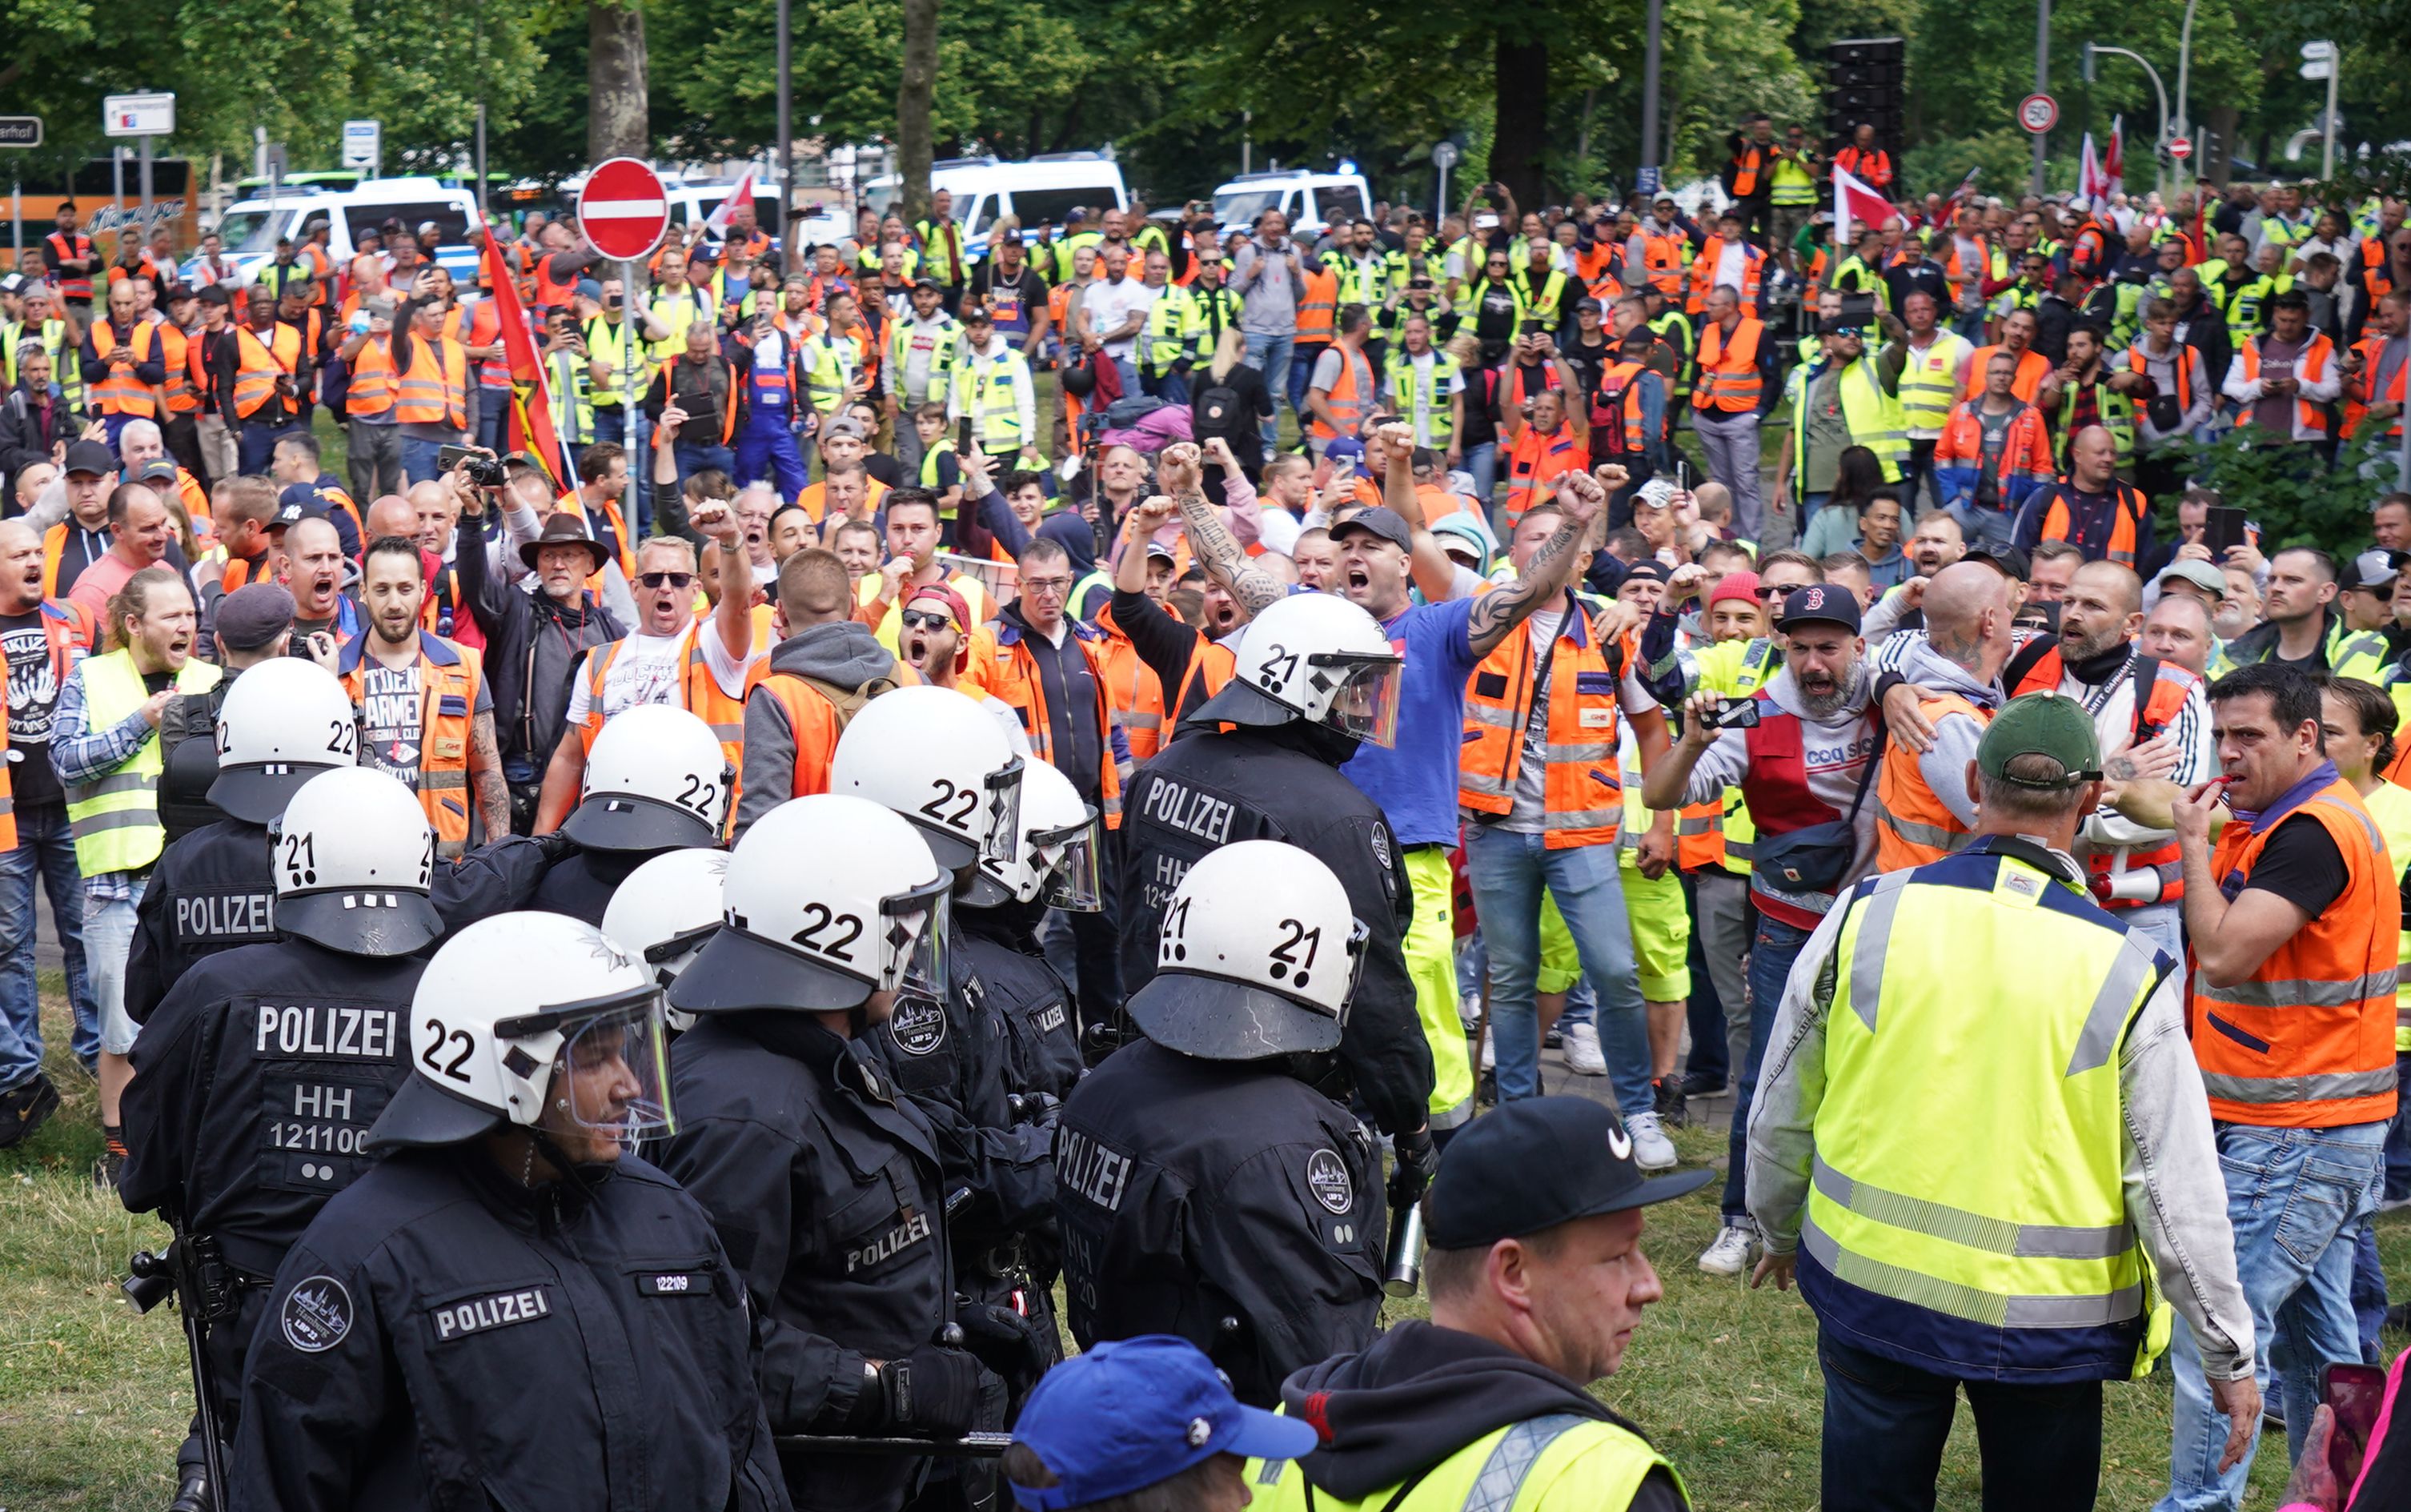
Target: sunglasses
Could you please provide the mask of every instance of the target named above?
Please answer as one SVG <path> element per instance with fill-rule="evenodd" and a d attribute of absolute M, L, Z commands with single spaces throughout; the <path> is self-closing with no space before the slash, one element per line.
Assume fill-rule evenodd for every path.
<path fill-rule="evenodd" d="M 931 632 L 955 628 L 952 617 L 942 613 L 911 610 L 900 612 L 899 618 L 900 624 L 907 629 Z"/>
<path fill-rule="evenodd" d="M 1791 589 L 1782 587 L 1773 587 L 1761 586 L 1755 590 L 1755 596 L 1761 601 L 1772 602 L 1785 596 Z"/>
<path fill-rule="evenodd" d="M 638 581 L 645 587 L 650 589 L 686 589 L 695 581 L 693 574 L 679 572 L 650 572 L 638 574 Z"/>

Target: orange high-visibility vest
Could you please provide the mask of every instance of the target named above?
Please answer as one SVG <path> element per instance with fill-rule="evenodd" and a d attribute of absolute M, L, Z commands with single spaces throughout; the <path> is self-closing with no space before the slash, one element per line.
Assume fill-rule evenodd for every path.
<path fill-rule="evenodd" d="M 371 416 L 387 414 L 395 405 L 399 385 L 391 356 L 390 335 L 383 338 L 371 338 L 360 347 L 351 365 L 351 373 L 345 406 L 347 415 Z"/>
<path fill-rule="evenodd" d="M 188 349 L 192 344 L 185 333 L 171 323 L 162 323 L 155 327 L 161 346 L 166 372 L 163 391 L 167 409 L 172 414 L 190 414 L 199 409 L 200 396 L 191 380 Z"/>
<path fill-rule="evenodd" d="M 91 262 L 95 253 L 90 237 L 80 232 L 69 234 L 53 231 L 43 239 L 49 262 L 53 269 L 66 261 Z M 53 273 L 62 299 L 90 301 L 94 295 L 94 285 L 89 275 L 66 276 Z"/>
<path fill-rule="evenodd" d="M 269 342 L 263 343 L 250 327 L 237 328 L 238 370 L 232 394 L 237 415 L 247 417 L 257 412 L 275 392 L 277 378 L 296 374 L 301 352 L 301 334 L 292 327 L 280 324 L 272 327 Z"/>
<path fill-rule="evenodd" d="M 470 777 L 471 733 L 482 673 L 479 652 L 423 631 L 418 636 L 416 668 L 424 712 L 418 775 L 414 786 L 437 840 L 439 856 L 455 859 L 465 850 L 471 828 Z M 344 644 L 339 651 L 339 676 L 357 710 L 363 697 L 363 662 L 370 637 L 365 633 Z"/>
<path fill-rule="evenodd" d="M 795 758 L 789 783 L 789 796 L 799 797 L 826 792 L 835 748 L 842 732 L 835 707 L 825 695 L 797 675 L 770 671 L 767 660 L 754 662 L 749 672 L 748 702 L 757 696 L 767 697 L 783 710 L 793 736 Z M 925 681 L 913 668 L 899 657 L 882 676 L 899 686 L 916 686 Z"/>
<path fill-rule="evenodd" d="M 465 352 L 458 342 L 440 336 L 432 340 L 414 339 L 410 367 L 401 374 L 396 393 L 395 411 L 399 422 L 448 426 L 456 430 L 467 429 Z"/>
<path fill-rule="evenodd" d="M 1059 767 L 1073 753 L 1057 750 L 1043 682 L 1019 628 L 1007 620 L 985 624 L 974 632 L 969 662 L 960 684 L 965 690 L 990 694 L 1015 709 L 1037 757 Z M 1110 737 L 1112 726 L 1107 692 L 1109 676 L 1103 658 L 1104 633 L 1090 623 L 1067 619 L 1066 624 L 1089 662 L 1097 691 L 1094 712 L 1100 743 L 1099 806 L 1107 828 L 1118 828 L 1121 814 L 1120 783 Z"/>
<path fill-rule="evenodd" d="M 2301 381 L 2316 381 L 2322 376 L 2327 366 L 2336 360 L 2332 342 L 2325 334 L 2314 331 L 2295 365 L 2295 376 Z M 2325 439 L 2331 429 L 2326 405 L 2304 399 L 2299 392 L 2295 396 L 2293 439 Z M 2262 338 L 2256 337 L 2246 340 L 2236 352 L 2235 358 L 2246 382 L 2258 382 L 2260 374 Z M 2254 406 L 2244 405 L 2236 418 L 2239 425 L 2251 424 Z"/>
<path fill-rule="evenodd" d="M 1709 295 L 1714 287 L 1724 244 L 1720 237 L 1710 236 L 1691 262 L 1686 313 L 1695 317 L 1704 314 Z M 1743 315 L 1754 318 L 1758 313 L 1757 305 L 1765 254 L 1745 243 L 1741 246 L 1744 256 L 1743 281 L 1737 291 Z"/>
<path fill-rule="evenodd" d="M 1337 284 L 1337 275 L 1326 268 L 1314 271 L 1300 271 L 1306 293 L 1297 307 L 1295 342 L 1329 342 L 1335 340 Z"/>
<path fill-rule="evenodd" d="M 158 412 L 153 387 L 136 377 L 131 367 L 108 370 L 108 375 L 89 389 L 98 411 L 104 414 L 152 417 Z M 137 365 L 148 359 L 157 341 L 148 322 L 136 322 L 127 342 Z M 115 334 L 109 321 L 96 321 L 90 331 L 95 358 L 105 363 L 116 345 Z"/>
<path fill-rule="evenodd" d="M 2153 739 L 2175 722 L 2198 681 L 2192 673 L 2172 664 L 2154 662 L 2152 684 L 2137 708 L 2132 733 L 2135 745 Z M 2126 857 L 2128 868 L 2158 870 L 2162 882 L 2161 901 L 2177 902 L 2185 893 L 2179 845 L 2172 836 L 2165 845 L 2148 851 L 2129 850 Z M 2051 642 L 2030 669 L 2016 677 L 2010 695 L 2057 691 L 2064 677 L 2064 661 L 2055 642 Z M 2103 851 L 2088 857 L 2088 869 L 2097 881 L 2111 875 L 2113 857 Z M 2113 911 L 2139 905 L 2099 899 L 2101 906 Z"/>
<path fill-rule="evenodd" d="M 2012 382 L 2012 394 L 2031 405 L 2035 403 L 2040 384 L 2052 370 L 2050 362 L 2038 353 L 2029 349 L 2018 356 L 2018 367 Z M 1984 391 L 1986 371 L 1992 356 L 2005 348 L 1995 344 L 1978 348 L 1970 357 L 1962 399 L 1979 399 Z"/>
<path fill-rule="evenodd" d="M 1657 224 L 1653 221 L 1644 224 L 1642 231 L 1644 276 L 1647 282 L 1671 301 L 1681 297 L 1685 267 L 1691 257 L 1688 236 L 1677 227 L 1661 233 L 1651 228 Z"/>
<path fill-rule="evenodd" d="M 2384 394 L 2374 392 L 2380 356 L 2388 339 L 2374 332 L 2354 345 L 2363 363 L 2358 375 L 2345 380 L 2344 397 L 2345 413 L 2342 435 L 2346 439 L 2353 439 L 2371 404 L 2378 402 L 2393 402 L 2399 410 L 2386 433 L 2396 438 L 2402 434 L 2403 416 L 2400 408 L 2405 402 L 2405 373 L 2411 371 L 2411 361 L 2397 367 Z"/>
<path fill-rule="evenodd" d="M 2300 814 L 2319 823 L 2333 840 L 2347 870 L 2346 887 L 2331 907 L 2274 950 L 2245 982 L 2219 988 L 2209 984 L 2194 960 L 2188 1026 L 2214 1119 L 2262 1127 L 2327 1127 L 2389 1120 L 2397 1109 L 2394 1038 L 2401 913 L 2394 872 L 2381 834 L 2351 787 L 2325 765 L 2250 824 L 2231 822 L 2222 831 L 2213 856 L 2213 872 L 2230 899 L 2247 884 L 2251 870 L 2279 821 Z M 2324 784 L 2302 792 L 2321 773 Z"/>
<path fill-rule="evenodd" d="M 1602 643 L 1588 608 L 1569 592 L 1557 634 L 1550 646 L 1548 725 L 1542 749 L 1544 849 L 1615 844 L 1621 827 L 1624 804 L 1618 762 L 1619 679 L 1635 653 L 1628 640 Z M 1477 667 L 1468 682 L 1460 753 L 1459 795 L 1461 805 L 1479 813 L 1505 815 L 1512 811 L 1535 688 L 1528 618 L 1519 624 Z"/>
<path fill-rule="evenodd" d="M 1762 400 L 1762 383 L 1759 366 L 1760 346 L 1764 338 L 1764 325 L 1746 312 L 1736 326 L 1729 344 L 1721 327 L 1712 322 L 1702 332 L 1698 361 L 1702 380 L 1692 395 L 1696 410 L 1723 414 L 1755 414 Z"/>
<path fill-rule="evenodd" d="M 1757 187 L 1764 169 L 1765 147 L 1750 138 L 1745 138 L 1740 149 L 1732 160 L 1734 170 L 1732 196 L 1736 199 L 1748 198 Z"/>
<path fill-rule="evenodd" d="M 2148 502 L 2138 488 L 2112 479 L 2112 492 L 2117 504 L 2106 560 L 2132 568 L 2135 564 L 2141 520 L 2148 511 Z M 2072 541 L 2072 518 L 2064 490 L 2053 488 L 2038 541 Z"/>
<path fill-rule="evenodd" d="M 1580 470 L 1585 466 L 1585 447 L 1574 438 L 1570 424 L 1561 424 L 1556 432 L 1542 436 L 1535 426 L 1524 424 L 1509 452 L 1509 474 L 1506 516 L 1508 530 L 1512 532 L 1527 508 L 1532 505 L 1535 488 L 1570 470 Z"/>
<path fill-rule="evenodd" d="M 1920 770 L 1916 756 L 1894 744 L 1884 753 L 1877 781 L 1878 856 L 1878 870 L 1890 871 L 1930 864 L 1961 850 L 1970 839 L 1970 832 L 1932 791 Z M 1965 713 L 1983 726 L 1993 716 L 1957 693 L 1946 692 L 1919 701 L 1919 712 L 1933 725 L 1949 714 Z"/>
<path fill-rule="evenodd" d="M 1370 364 L 1360 349 L 1354 352 L 1336 343 L 1332 350 L 1341 357 L 1339 377 L 1326 393 L 1326 406 L 1338 424 L 1328 424 L 1318 414 L 1311 419 L 1311 434 L 1327 441 L 1342 436 L 1353 437 L 1373 396 L 1370 384 L 1358 384 L 1358 363 L 1364 363 L 1369 374 Z"/>
<path fill-rule="evenodd" d="M 691 633 L 679 681 L 679 705 L 706 722 L 720 744 L 731 774 L 729 812 L 733 817 L 742 765 L 744 696 L 727 696 L 714 677 L 699 639 L 702 626 L 698 623 Z M 625 644 L 624 638 L 588 648 L 581 671 L 587 684 L 590 709 L 578 732 L 582 750 L 590 757 L 595 739 L 605 724 L 604 691 L 607 674 Z"/>
<path fill-rule="evenodd" d="M 1598 444 L 1601 429 L 1613 429 L 1621 416 L 1621 455 L 1631 456 L 1644 452 L 1649 439 L 1645 428 L 1639 379 L 1646 368 L 1637 361 L 1619 361 L 1603 369 L 1589 416 L 1593 446 Z"/>
<path fill-rule="evenodd" d="M 1134 645 L 1115 620 L 1109 603 L 1096 615 L 1095 622 L 1106 637 L 1100 662 L 1105 678 L 1112 724 L 1124 732 L 1132 762 L 1143 762 L 1155 754 L 1162 743 L 1165 699 L 1161 678 L 1138 654 Z"/>

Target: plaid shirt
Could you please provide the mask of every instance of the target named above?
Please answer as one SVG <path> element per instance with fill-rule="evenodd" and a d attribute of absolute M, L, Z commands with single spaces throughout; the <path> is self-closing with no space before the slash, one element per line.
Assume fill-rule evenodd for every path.
<path fill-rule="evenodd" d="M 74 788 L 97 781 L 130 762 L 147 742 L 156 737 L 156 730 L 138 709 L 106 731 L 89 731 L 86 689 L 80 662 L 60 690 L 50 749 L 51 762 L 61 782 L 68 788 L 71 801 Z M 130 900 L 134 895 L 136 874 L 114 872 L 83 878 L 86 898 L 95 903 Z"/>

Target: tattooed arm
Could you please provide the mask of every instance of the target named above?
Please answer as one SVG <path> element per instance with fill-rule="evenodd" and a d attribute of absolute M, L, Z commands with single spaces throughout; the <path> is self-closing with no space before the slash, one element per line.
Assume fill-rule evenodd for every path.
<path fill-rule="evenodd" d="M 489 710 L 477 713 L 472 720 L 470 772 L 478 813 L 487 839 L 497 839 L 511 834 L 509 795 L 499 757 L 492 713 Z"/>
<path fill-rule="evenodd" d="M 1186 532 L 1199 561 L 1226 587 L 1251 616 L 1287 596 L 1288 588 L 1251 562 L 1202 492 L 1202 461 L 1198 447 L 1192 443 L 1177 443 L 1164 449 L 1158 465 L 1158 485 L 1177 502 Z"/>
<path fill-rule="evenodd" d="M 1602 480 L 1579 472 L 1563 472 L 1556 480 L 1557 502 L 1563 512 L 1563 523 L 1540 547 L 1515 581 L 1476 597 L 1469 622 L 1469 633 L 1474 656 L 1486 657 L 1530 613 L 1558 597 L 1589 550 L 1588 532 L 1605 504 L 1608 490 L 1624 487 L 1623 470 L 1611 465 L 1600 470 L 1609 476 Z"/>

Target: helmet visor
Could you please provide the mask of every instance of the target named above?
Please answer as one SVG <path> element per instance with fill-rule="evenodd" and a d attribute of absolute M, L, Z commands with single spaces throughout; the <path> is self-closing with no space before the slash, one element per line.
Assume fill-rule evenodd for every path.
<path fill-rule="evenodd" d="M 1387 748 L 1394 744 L 1403 662 L 1392 656 L 1376 657 L 1341 653 L 1322 653 L 1308 658 L 1316 678 L 1333 687 L 1332 693 L 1321 722 L 1357 740 Z"/>
<path fill-rule="evenodd" d="M 942 1000 L 947 986 L 945 940 L 950 925 L 952 875 L 942 873 L 928 885 L 881 901 L 880 988 Z"/>
<path fill-rule="evenodd" d="M 705 943 L 723 926 L 723 920 L 714 919 L 705 923 L 678 933 L 646 947 L 641 955 L 659 983 L 665 987 L 676 979 Z"/>
<path fill-rule="evenodd" d="M 1021 833 L 1018 820 L 1025 759 L 1016 754 L 1003 768 L 988 775 L 985 779 L 990 823 L 982 846 L 982 855 L 1001 869 L 1009 869 L 1018 858 L 1021 846 Z"/>
<path fill-rule="evenodd" d="M 1038 900 L 1047 908 L 1087 912 L 1102 911 L 1100 821 L 1093 814 L 1082 823 L 1057 831 L 1035 834 L 1031 836 L 1031 869 L 1040 876 Z"/>
<path fill-rule="evenodd" d="M 555 1083 L 548 1098 L 580 1131 L 611 1139 L 623 1150 L 637 1141 L 676 1132 L 670 1106 L 665 1025 L 662 1000 L 655 991 L 633 1000 L 624 999 L 563 1025 L 563 1041 L 556 1058 Z"/>

